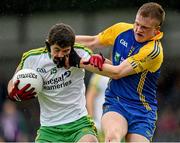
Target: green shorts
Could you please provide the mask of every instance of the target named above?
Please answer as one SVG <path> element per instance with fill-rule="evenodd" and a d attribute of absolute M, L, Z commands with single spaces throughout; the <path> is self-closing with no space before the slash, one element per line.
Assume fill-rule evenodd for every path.
<path fill-rule="evenodd" d="M 95 126 L 92 120 L 89 116 L 85 116 L 81 118 L 80 119 L 73 122 L 61 125 L 53 126 L 47 127 L 49 126 L 41 126 L 39 130 L 37 132 L 37 136 L 35 140 L 35 142 L 76 142 L 85 135 L 90 134 L 96 136 L 97 136 L 97 131 Z"/>

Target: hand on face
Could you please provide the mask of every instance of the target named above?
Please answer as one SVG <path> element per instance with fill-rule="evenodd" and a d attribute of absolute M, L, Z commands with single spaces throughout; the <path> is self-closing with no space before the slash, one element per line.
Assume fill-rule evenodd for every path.
<path fill-rule="evenodd" d="M 68 68 L 69 68 L 68 64 L 69 56 L 71 49 L 71 47 L 70 46 L 66 47 L 63 47 L 63 48 L 56 44 L 50 46 L 51 50 L 50 52 L 51 52 L 52 59 L 53 57 L 53 62 L 58 66 L 56 67 L 61 68 L 63 67 L 67 69 Z"/>
<path fill-rule="evenodd" d="M 54 60 L 54 62 L 57 66 L 59 68 L 65 67 L 63 68 L 68 69 L 71 67 L 78 67 L 79 69 L 79 65 L 80 63 L 81 57 L 79 57 L 79 56 L 74 49 L 75 48 L 72 48 L 69 54 L 65 55 L 62 57 L 54 57 L 53 62 Z"/>
<path fill-rule="evenodd" d="M 60 68 L 64 67 L 65 63 L 65 57 L 54 57 L 53 62 L 58 66 L 56 67 Z"/>

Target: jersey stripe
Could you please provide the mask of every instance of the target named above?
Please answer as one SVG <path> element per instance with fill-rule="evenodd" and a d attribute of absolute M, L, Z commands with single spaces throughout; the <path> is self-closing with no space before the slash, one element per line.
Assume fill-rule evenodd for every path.
<path fill-rule="evenodd" d="M 137 66 L 137 64 L 133 61 L 132 60 L 131 65 L 133 68 L 134 70 Z"/>
<path fill-rule="evenodd" d="M 24 53 L 21 61 L 19 65 L 20 68 L 22 68 L 25 60 L 30 56 L 34 55 L 38 55 L 43 53 L 47 53 L 48 51 L 45 47 L 41 47 L 43 48 L 34 49 Z"/>
<path fill-rule="evenodd" d="M 146 109 L 147 110 L 152 110 L 148 103 L 146 101 L 145 97 L 142 93 L 143 88 L 145 81 L 146 76 L 148 72 L 147 69 L 146 71 L 142 73 L 139 83 L 137 89 L 138 95 L 139 93 L 139 98 L 142 103 Z"/>
<path fill-rule="evenodd" d="M 153 59 L 157 57 L 160 53 L 160 51 L 159 42 L 155 41 L 155 43 L 154 50 L 147 56 L 149 56 Z"/>
<path fill-rule="evenodd" d="M 75 43 L 74 46 L 74 48 L 81 49 L 82 49 L 88 53 L 90 54 L 88 55 L 92 55 L 93 53 L 93 51 L 87 47 L 81 44 L 77 43 Z"/>

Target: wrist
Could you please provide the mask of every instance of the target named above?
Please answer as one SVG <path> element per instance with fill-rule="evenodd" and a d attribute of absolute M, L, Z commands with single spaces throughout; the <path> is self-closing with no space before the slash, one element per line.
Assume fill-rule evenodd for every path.
<path fill-rule="evenodd" d="M 85 66 L 83 63 L 85 60 L 82 58 L 80 61 L 79 67 L 82 68 L 86 67 Z"/>

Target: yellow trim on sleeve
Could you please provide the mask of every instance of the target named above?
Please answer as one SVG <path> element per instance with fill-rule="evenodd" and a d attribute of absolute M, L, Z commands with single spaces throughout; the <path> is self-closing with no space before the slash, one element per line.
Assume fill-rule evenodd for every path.
<path fill-rule="evenodd" d="M 111 46 L 113 45 L 116 38 L 120 33 L 121 35 L 121 33 L 133 28 L 133 24 L 125 23 L 122 22 L 115 24 L 110 27 L 106 29 L 102 32 L 98 34 L 99 39 L 100 43 L 106 46 Z"/>
<path fill-rule="evenodd" d="M 160 67 L 163 61 L 163 52 L 161 44 L 159 41 L 151 41 L 143 47 L 142 47 L 138 53 L 132 56 L 127 59 L 128 61 L 132 66 L 136 73 L 142 72 L 146 70 L 150 71 L 151 72 L 156 72 Z"/>

